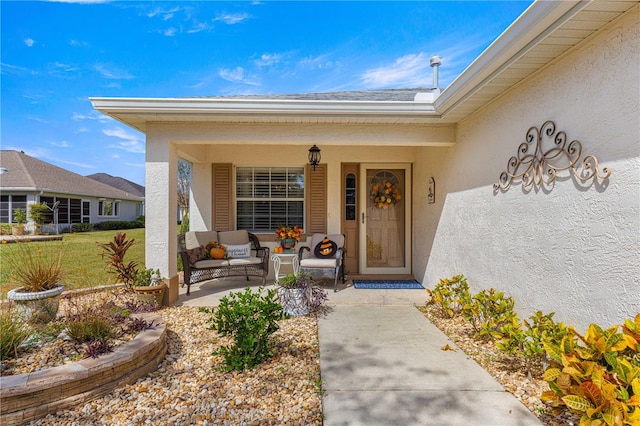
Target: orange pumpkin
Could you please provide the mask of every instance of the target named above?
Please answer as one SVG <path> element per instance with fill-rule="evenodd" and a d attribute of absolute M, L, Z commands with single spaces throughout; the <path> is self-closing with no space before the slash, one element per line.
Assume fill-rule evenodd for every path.
<path fill-rule="evenodd" d="M 224 258 L 225 253 L 225 249 L 223 248 L 215 248 L 215 247 L 210 249 L 210 257 L 213 259 L 220 259 Z"/>

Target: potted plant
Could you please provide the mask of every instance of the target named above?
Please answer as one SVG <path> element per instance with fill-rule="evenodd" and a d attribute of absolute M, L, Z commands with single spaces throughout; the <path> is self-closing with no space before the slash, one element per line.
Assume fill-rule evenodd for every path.
<path fill-rule="evenodd" d="M 279 241 L 282 248 L 289 251 L 295 247 L 296 242 L 300 241 L 301 236 L 304 232 L 303 228 L 296 226 L 283 226 L 278 227 L 276 231 L 276 235 Z"/>
<path fill-rule="evenodd" d="M 34 230 L 34 234 L 40 234 L 42 226 L 46 220 L 49 212 L 49 208 L 44 204 L 31 204 L 29 210 L 29 217 L 33 222 L 35 227 Z"/>
<path fill-rule="evenodd" d="M 97 245 L 104 250 L 102 255 L 108 257 L 107 271 L 115 275 L 118 280 L 138 295 L 140 299 L 146 301 L 155 299 L 157 302 L 157 306 L 161 306 L 166 288 L 166 285 L 160 275 L 160 271 L 151 269 L 139 270 L 138 266 L 138 262 L 133 261 L 127 262 L 123 261 L 129 248 L 135 244 L 135 239 L 131 239 L 127 240 L 126 233 L 118 232 L 114 236 L 113 240 L 107 243 L 96 242 Z"/>
<path fill-rule="evenodd" d="M 325 303 L 328 297 L 325 291 L 316 285 L 311 275 L 298 271 L 298 272 L 286 275 L 277 282 L 278 295 L 284 312 L 292 316 L 306 315 L 310 313 L 322 313 L 325 309 Z"/>
<path fill-rule="evenodd" d="M 139 270 L 134 273 L 134 284 L 132 288 L 138 296 L 140 300 L 147 301 L 155 300 L 157 306 L 161 306 L 166 288 L 166 286 L 159 270 L 159 269 L 154 270 L 150 268 L 142 270 Z"/>
<path fill-rule="evenodd" d="M 3 253 L 3 259 L 10 272 L 10 281 L 19 286 L 7 292 L 7 297 L 15 303 L 17 310 L 24 320 L 33 323 L 46 323 L 54 319 L 58 311 L 60 296 L 65 287 L 59 282 L 62 276 L 62 257 L 64 252 L 62 244 L 51 242 L 43 243 L 17 242 L 10 252 Z"/>
<path fill-rule="evenodd" d="M 26 211 L 27 210 L 18 208 L 14 212 L 14 216 L 13 218 L 17 225 L 12 226 L 12 235 L 24 235 L 24 224 L 27 222 Z"/>

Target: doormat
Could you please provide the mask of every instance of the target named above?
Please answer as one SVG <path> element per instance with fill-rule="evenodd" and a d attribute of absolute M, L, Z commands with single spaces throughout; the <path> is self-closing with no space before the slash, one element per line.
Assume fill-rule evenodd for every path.
<path fill-rule="evenodd" d="M 357 289 L 425 289 L 421 284 L 414 280 L 354 280 L 354 287 Z"/>

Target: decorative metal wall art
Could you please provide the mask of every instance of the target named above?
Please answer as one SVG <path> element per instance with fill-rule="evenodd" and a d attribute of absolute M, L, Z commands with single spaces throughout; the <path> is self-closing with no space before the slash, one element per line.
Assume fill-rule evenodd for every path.
<path fill-rule="evenodd" d="M 555 122 L 548 120 L 540 128 L 530 127 L 526 134 L 526 141 L 519 146 L 516 156 L 511 157 L 508 162 L 506 171 L 501 173 L 498 182 L 493 185 L 494 191 L 509 189 L 514 180 L 521 180 L 524 188 L 535 186 L 549 185 L 554 182 L 559 171 L 570 170 L 576 178 L 584 182 L 597 176 L 602 179 L 609 178 L 611 170 L 605 167 L 600 171 L 598 167 L 598 159 L 592 155 L 586 155 L 581 161 L 582 151 L 582 143 L 576 140 L 567 143 L 567 137 L 564 131 L 556 132 Z"/>

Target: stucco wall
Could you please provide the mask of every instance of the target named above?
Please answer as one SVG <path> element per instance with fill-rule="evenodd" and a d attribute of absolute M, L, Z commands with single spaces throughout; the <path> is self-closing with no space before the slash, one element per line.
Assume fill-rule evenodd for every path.
<path fill-rule="evenodd" d="M 442 149 L 418 148 L 415 182 L 426 182 L 431 175 L 436 179 L 437 203 L 428 205 L 421 194 L 416 194 L 415 253 L 425 253 L 414 258 L 415 273 L 430 289 L 442 278 L 461 273 L 468 277 L 473 292 L 492 287 L 502 290 L 514 298 L 521 316 L 526 318 L 536 309 L 556 313 L 555 318 L 583 329 L 592 322 L 605 326 L 618 323 L 640 312 L 640 112 L 639 108 L 640 80 L 640 15 L 637 7 L 606 29 L 459 125 L 456 147 Z M 508 191 L 494 193 L 492 185 L 506 168 L 508 159 L 515 154 L 529 127 L 541 125 L 551 119 L 570 139 L 581 140 L 585 154 L 593 154 L 600 160 L 600 167 L 610 167 L 613 171 L 609 180 L 583 183 L 570 178 L 559 178 L 553 186 L 527 191 L 515 183 Z"/>

